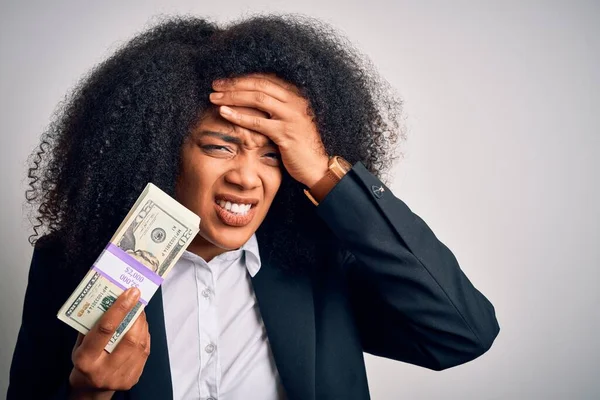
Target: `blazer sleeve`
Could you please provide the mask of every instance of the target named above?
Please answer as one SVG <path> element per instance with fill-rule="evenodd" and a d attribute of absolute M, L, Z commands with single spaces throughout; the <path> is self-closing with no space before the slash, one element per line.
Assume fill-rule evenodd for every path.
<path fill-rule="evenodd" d="M 347 278 L 351 303 L 360 334 L 364 352 L 413 364 L 435 370 L 442 370 L 473 360 L 488 350 L 500 331 L 493 306 L 487 298 L 475 288 L 462 271 L 454 255 L 434 234 L 424 221 L 359 162 L 329 193 L 317 208 L 317 212 L 347 249 L 342 266 Z"/>
<path fill-rule="evenodd" d="M 34 250 L 29 272 L 28 283 L 26 291 L 21 325 L 11 365 L 7 399 L 68 399 L 68 379 L 72 368 L 71 352 L 77 336 L 77 332 L 57 319 L 56 314 L 68 294 L 68 283 L 58 275 L 60 254 L 60 249 L 53 245 L 45 238 L 40 238 Z"/>

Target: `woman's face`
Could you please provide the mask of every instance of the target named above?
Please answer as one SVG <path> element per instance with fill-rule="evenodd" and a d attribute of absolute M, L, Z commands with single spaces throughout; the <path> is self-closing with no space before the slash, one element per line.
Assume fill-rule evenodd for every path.
<path fill-rule="evenodd" d="M 176 200 L 201 217 L 200 233 L 187 249 L 209 260 L 225 251 L 239 248 L 254 234 L 264 219 L 281 183 L 282 175 L 278 148 L 268 137 L 253 131 L 231 124 L 212 109 L 204 114 L 200 122 L 186 140 L 182 148 L 182 162 L 176 189 Z M 265 113 L 257 109 L 231 106 L 236 110 L 252 115 L 267 117 Z"/>

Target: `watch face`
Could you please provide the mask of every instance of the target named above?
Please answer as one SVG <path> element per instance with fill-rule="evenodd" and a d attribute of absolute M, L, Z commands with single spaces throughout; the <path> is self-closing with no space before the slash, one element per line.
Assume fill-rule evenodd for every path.
<path fill-rule="evenodd" d="M 340 156 L 336 156 L 331 159 L 330 166 L 330 171 L 340 180 L 347 172 L 351 170 L 352 165 Z"/>
<path fill-rule="evenodd" d="M 346 172 L 350 171 L 352 169 L 352 165 L 342 157 L 337 157 L 336 160 L 339 164 L 342 169 Z"/>

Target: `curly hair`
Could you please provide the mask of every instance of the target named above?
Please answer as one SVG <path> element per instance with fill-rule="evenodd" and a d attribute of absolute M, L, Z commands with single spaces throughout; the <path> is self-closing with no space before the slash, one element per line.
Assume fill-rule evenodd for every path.
<path fill-rule="evenodd" d="M 370 62 L 330 26 L 307 16 L 289 15 L 254 15 L 222 27 L 208 20 L 194 17 L 169 17 L 133 38 L 83 78 L 56 111 L 53 121 L 42 135 L 40 144 L 30 157 L 26 200 L 33 209 L 31 244 L 50 233 L 63 243 L 67 264 L 86 270 L 108 241 L 147 183 L 152 182 L 173 197 L 180 163 L 180 150 L 184 140 L 200 117 L 213 106 L 208 98 L 213 80 L 256 72 L 271 73 L 297 86 L 310 105 L 312 113 L 328 154 L 339 154 L 352 163 L 362 161 L 368 170 L 382 178 L 400 153 L 395 146 L 399 139 L 405 137 L 400 121 L 401 103 L 385 80 L 381 79 Z M 315 251 L 328 234 L 314 235 L 328 230 L 302 192 L 303 187 L 284 171 L 282 184 L 266 217 L 257 232 L 261 246 L 261 255 L 274 260 L 283 267 L 314 262 Z"/>

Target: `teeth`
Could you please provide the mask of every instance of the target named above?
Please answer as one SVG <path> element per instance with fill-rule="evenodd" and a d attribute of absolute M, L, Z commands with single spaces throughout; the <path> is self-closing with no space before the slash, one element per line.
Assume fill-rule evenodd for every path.
<path fill-rule="evenodd" d="M 242 204 L 232 203 L 228 201 L 220 200 L 217 203 L 223 208 L 233 213 L 244 215 L 250 210 L 251 206 L 250 204 Z"/>

